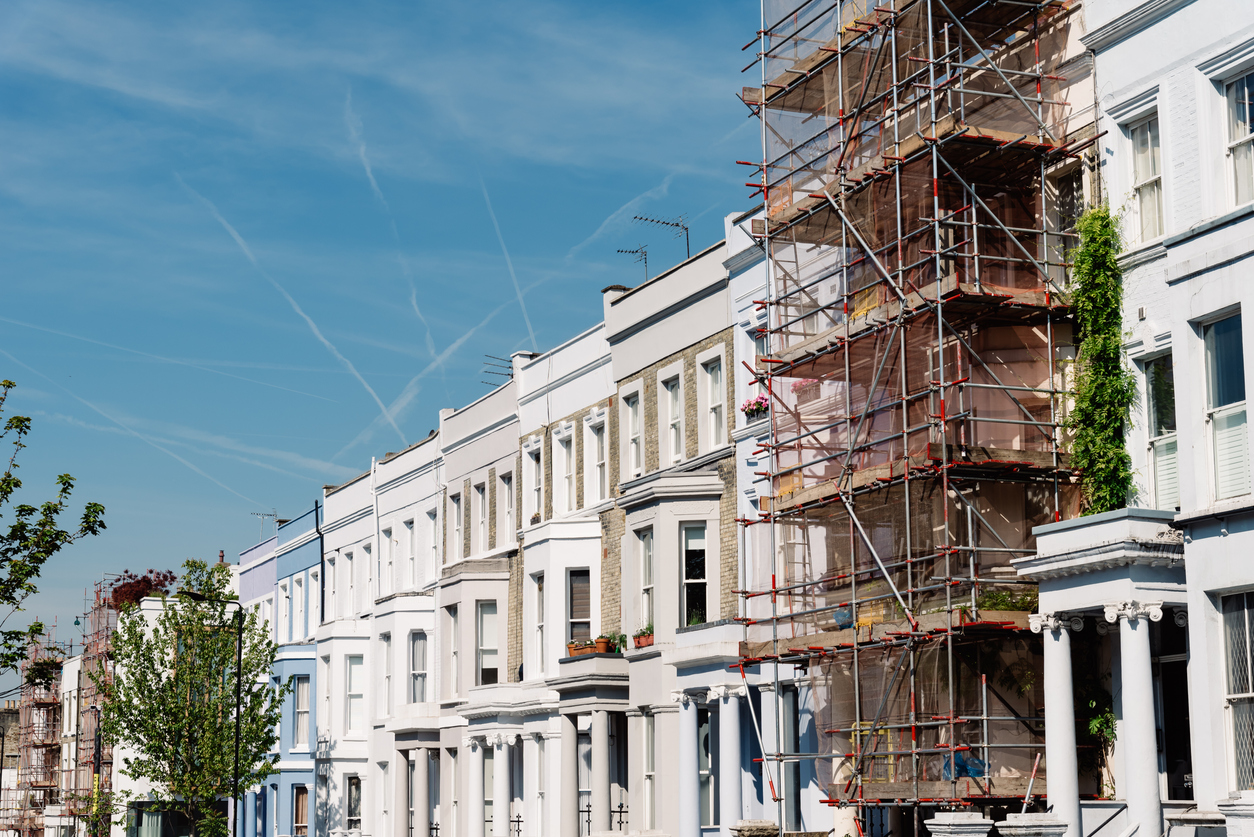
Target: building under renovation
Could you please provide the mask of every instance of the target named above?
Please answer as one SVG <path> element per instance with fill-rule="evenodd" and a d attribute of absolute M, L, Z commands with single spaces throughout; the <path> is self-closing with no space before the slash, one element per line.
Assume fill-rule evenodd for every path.
<path fill-rule="evenodd" d="M 992 809 L 1046 793 L 1041 641 L 1028 627 L 1036 590 L 1010 564 L 1034 553 L 1033 526 L 1076 516 L 1080 489 L 1067 459 L 1066 396 L 1074 352 L 1065 255 L 1075 242 L 1069 231 L 1085 198 L 1085 151 L 1092 142 L 1092 87 L 1072 3 L 914 0 L 763 1 L 759 38 L 761 87 L 745 88 L 742 99 L 761 120 L 764 214 L 753 230 L 768 258 L 769 354 L 757 359 L 770 396 L 769 497 L 749 527 L 775 558 L 749 577 L 744 667 L 775 683 L 774 700 L 790 699 L 780 680 L 800 683 L 801 701 L 762 714 L 781 724 L 761 740 L 781 742 L 766 758 L 780 823 L 786 831 L 802 828 L 793 787 L 805 772 L 815 778 L 851 833 L 911 835 L 936 807 L 967 803 Z M 806 747 L 789 718 L 807 710 L 816 733 Z"/>

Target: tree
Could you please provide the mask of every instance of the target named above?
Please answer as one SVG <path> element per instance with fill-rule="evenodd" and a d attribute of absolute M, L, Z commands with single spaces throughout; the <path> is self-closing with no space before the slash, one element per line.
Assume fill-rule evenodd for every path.
<path fill-rule="evenodd" d="M 36 582 L 46 562 L 62 549 L 76 541 L 104 530 L 104 506 L 98 503 L 86 503 L 77 528 L 70 530 L 61 528 L 59 520 L 67 506 L 75 481 L 68 473 L 56 477 L 57 492 L 54 498 L 39 505 L 19 504 L 12 506 L 12 521 L 6 529 L 0 528 L 0 665 L 0 671 L 13 671 L 26 656 L 29 643 L 45 632 L 38 620 L 25 628 L 15 629 L 6 627 L 10 618 L 20 611 L 25 600 L 37 592 Z M 6 469 L 0 477 L 0 518 L 22 483 L 15 473 L 19 466 L 17 460 L 32 426 L 29 417 L 13 415 L 7 419 L 0 430 L 0 440 L 7 440 L 13 447 Z M 10 392 L 17 386 L 13 381 L 3 379 L 0 383 L 0 417 Z M 33 667 L 28 673 L 28 679 L 37 684 L 49 676 L 43 667 Z"/>
<path fill-rule="evenodd" d="M 111 683 L 104 675 L 92 675 L 105 695 L 100 726 L 105 740 L 117 747 L 121 773 L 133 780 L 149 783 L 154 788 L 148 799 L 160 810 L 183 814 L 198 837 L 219 837 L 228 831 L 226 814 L 219 800 L 232 797 L 236 706 L 236 627 L 234 602 L 196 601 L 181 592 L 172 597 L 161 596 L 162 606 L 155 615 L 146 615 L 138 604 L 123 604 L 112 643 L 114 671 Z M 269 677 L 276 650 L 254 612 L 244 613 L 242 643 L 239 761 L 239 788 L 260 784 L 275 771 L 276 729 L 290 684 L 271 686 Z M 236 600 L 229 588 L 229 565 L 189 560 L 183 564 L 183 588 L 210 599 Z"/>
<path fill-rule="evenodd" d="M 1074 406 L 1067 424 L 1074 433 L 1071 464 L 1082 472 L 1086 515 L 1124 508 L 1133 488 L 1131 461 L 1124 440 L 1124 430 L 1135 395 L 1135 381 L 1123 362 L 1122 331 L 1122 274 L 1117 260 L 1121 248 L 1118 220 L 1105 205 L 1087 210 L 1076 222 L 1081 244 L 1072 253 L 1073 290 L 1072 299 L 1080 334 Z"/>

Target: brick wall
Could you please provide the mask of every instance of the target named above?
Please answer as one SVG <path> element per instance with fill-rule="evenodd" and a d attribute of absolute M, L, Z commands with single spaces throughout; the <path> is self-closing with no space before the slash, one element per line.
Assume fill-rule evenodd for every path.
<path fill-rule="evenodd" d="M 497 544 L 497 480 L 495 468 L 489 468 L 486 490 L 488 507 L 488 518 L 487 522 L 488 528 L 488 549 L 494 549 Z"/>
<path fill-rule="evenodd" d="M 737 504 L 736 489 L 736 456 L 730 456 L 717 462 L 717 469 L 723 484 L 723 491 L 720 501 L 720 522 L 719 526 L 720 548 L 720 588 L 719 619 L 735 618 L 738 614 L 738 595 L 734 592 L 739 586 L 739 557 L 738 526 L 736 519 Z"/>
<path fill-rule="evenodd" d="M 625 533 L 625 512 L 621 509 L 614 507 L 600 514 L 602 551 L 601 574 L 601 632 L 607 634 L 625 633 L 622 626 L 621 595 L 621 546 L 622 538 Z"/>

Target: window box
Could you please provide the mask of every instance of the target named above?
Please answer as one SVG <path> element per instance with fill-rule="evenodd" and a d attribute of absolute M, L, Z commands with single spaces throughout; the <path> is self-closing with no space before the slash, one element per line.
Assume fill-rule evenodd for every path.
<path fill-rule="evenodd" d="M 654 635 L 651 633 L 647 634 L 639 634 L 634 636 L 633 639 L 635 648 L 639 649 L 643 648 L 650 647 L 654 644 Z"/>
<path fill-rule="evenodd" d="M 578 642 L 567 642 L 567 648 L 568 656 L 573 657 L 585 655 L 597 652 L 597 646 L 591 642 L 586 643 Z"/>

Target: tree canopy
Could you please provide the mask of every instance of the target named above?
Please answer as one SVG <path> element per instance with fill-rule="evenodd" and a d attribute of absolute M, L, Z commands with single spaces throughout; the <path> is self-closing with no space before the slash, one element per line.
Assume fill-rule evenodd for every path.
<path fill-rule="evenodd" d="M 114 666 L 111 683 L 103 673 L 96 685 L 105 692 L 100 728 L 106 741 L 118 748 L 114 762 L 125 776 L 153 787 L 148 799 L 157 809 L 184 814 L 199 837 L 218 837 L 229 830 L 221 800 L 232 797 L 236 708 L 236 636 L 242 639 L 239 759 L 239 788 L 246 788 L 264 781 L 274 770 L 276 730 L 289 685 L 271 685 L 270 674 L 276 648 L 255 612 L 242 613 L 242 635 L 237 633 L 236 608 L 240 607 L 230 588 L 230 566 L 190 560 L 183 564 L 182 587 L 175 596 L 161 596 L 159 608 L 144 608 L 143 603 L 123 604 L 112 643 Z M 208 600 L 197 601 L 183 591 L 192 591 Z"/>
<path fill-rule="evenodd" d="M 85 505 L 77 527 L 70 529 L 61 528 L 60 517 L 66 510 L 76 480 L 66 472 L 55 479 L 57 490 L 53 498 L 38 505 L 20 503 L 10 506 L 11 521 L 4 525 L 5 507 L 13 502 L 22 482 L 17 475 L 19 454 L 25 447 L 32 425 L 30 417 L 14 415 L 6 419 L 0 429 L 0 440 L 13 445 L 4 473 L 0 477 L 0 671 L 14 670 L 26 656 L 29 643 L 44 632 L 44 626 L 37 621 L 23 628 L 9 628 L 8 623 L 30 596 L 38 592 L 36 582 L 46 562 L 62 549 L 76 541 L 105 530 L 103 505 L 91 501 Z M 0 417 L 2 417 L 9 394 L 17 385 L 12 381 L 3 379 L 0 383 Z M 39 682 L 49 678 L 43 667 L 34 667 L 28 673 L 28 679 Z"/>

